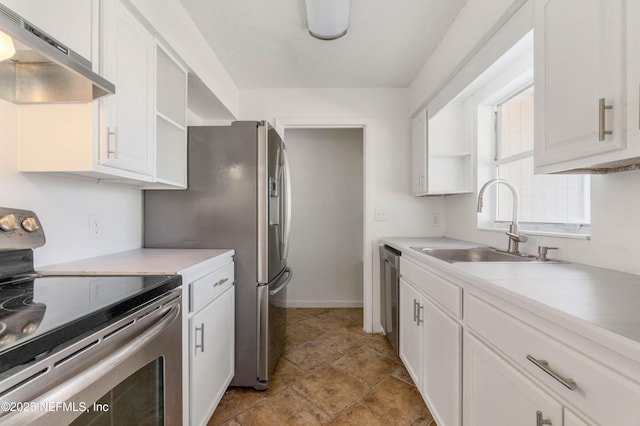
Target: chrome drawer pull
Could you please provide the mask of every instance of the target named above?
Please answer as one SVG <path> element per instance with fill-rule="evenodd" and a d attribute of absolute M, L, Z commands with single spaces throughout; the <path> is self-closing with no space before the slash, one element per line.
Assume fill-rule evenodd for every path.
<path fill-rule="evenodd" d="M 219 286 L 223 284 L 229 280 L 229 278 L 224 278 L 216 282 L 213 286 L 215 287 Z"/>
<path fill-rule="evenodd" d="M 541 411 L 537 411 L 536 414 L 536 426 L 551 425 L 552 425 L 552 421 L 548 419 L 543 419 L 543 414 Z"/>
<path fill-rule="evenodd" d="M 575 390 L 577 387 L 575 381 L 569 378 L 565 378 L 561 376 L 550 368 L 548 362 L 545 360 L 539 360 L 528 354 L 525 358 L 544 371 L 564 386 L 570 390 Z"/>
<path fill-rule="evenodd" d="M 414 297 L 413 314 L 413 321 L 416 322 L 417 322 L 418 315 L 417 312 L 418 303 L 416 299 Z"/>

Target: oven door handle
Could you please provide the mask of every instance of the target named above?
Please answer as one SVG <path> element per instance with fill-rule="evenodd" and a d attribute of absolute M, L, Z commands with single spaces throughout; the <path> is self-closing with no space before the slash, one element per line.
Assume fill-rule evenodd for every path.
<path fill-rule="evenodd" d="M 158 323 L 136 337 L 127 345 L 119 349 L 111 355 L 58 386 L 34 399 L 33 401 L 38 407 L 42 403 L 64 401 L 68 401 L 88 387 L 98 379 L 107 375 L 115 368 L 121 364 L 134 353 L 142 348 L 161 333 L 180 316 L 180 303 L 176 302 Z M 47 414 L 46 410 L 35 410 L 31 411 L 16 411 L 2 418 L 2 425 L 19 425 L 30 424 Z"/>

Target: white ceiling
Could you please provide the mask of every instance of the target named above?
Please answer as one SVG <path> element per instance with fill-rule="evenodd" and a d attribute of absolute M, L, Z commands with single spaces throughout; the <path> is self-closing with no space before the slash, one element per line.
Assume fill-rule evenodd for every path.
<path fill-rule="evenodd" d="M 350 26 L 347 35 L 335 41 L 318 40 L 308 35 L 305 0 L 181 0 L 190 15 L 216 54 L 240 89 L 260 88 L 341 87 L 407 87 L 438 44 L 466 0 L 351 0 Z"/>

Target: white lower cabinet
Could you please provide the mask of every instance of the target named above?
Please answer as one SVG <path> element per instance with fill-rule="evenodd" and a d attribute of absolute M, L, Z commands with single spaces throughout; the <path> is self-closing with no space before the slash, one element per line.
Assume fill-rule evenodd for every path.
<path fill-rule="evenodd" d="M 229 286 L 223 293 L 193 316 L 190 320 L 190 330 L 189 343 L 190 347 L 191 425 L 202 425 L 206 424 L 223 395 L 234 374 L 234 286 Z"/>
<path fill-rule="evenodd" d="M 424 379 L 421 388 L 423 395 L 430 407 L 432 407 L 439 422 L 444 425 L 460 425 L 461 373 L 462 327 L 441 310 L 425 299 L 425 329 L 424 352 Z"/>
<path fill-rule="evenodd" d="M 424 293 L 424 287 L 417 283 L 410 282 L 404 278 L 400 279 L 400 356 L 432 414 L 439 425 L 460 425 L 461 375 L 461 325 L 440 308 Z"/>
<path fill-rule="evenodd" d="M 470 334 L 465 332 L 464 337 L 464 405 L 463 409 L 465 426 L 506 425 L 534 425 L 539 426 L 546 425 L 559 426 L 563 424 L 563 408 L 561 404 L 540 388 L 523 376 L 499 356 L 477 339 Z"/>
<path fill-rule="evenodd" d="M 544 426 L 640 425 L 640 363 L 633 357 L 600 344 L 558 323 L 551 322 L 541 314 L 523 308 L 487 291 L 479 279 L 468 280 L 445 268 L 420 261 L 403 252 L 400 262 L 400 357 L 439 426 L 533 425 Z"/>
<path fill-rule="evenodd" d="M 399 354 L 409 374 L 420 390 L 423 378 L 422 371 L 423 328 L 417 322 L 418 306 L 422 301 L 422 297 L 405 279 L 400 279 L 400 310 L 399 329 L 400 333 L 399 342 Z"/>
<path fill-rule="evenodd" d="M 206 425 L 225 392 L 234 375 L 235 343 L 235 304 L 234 261 L 229 254 L 213 270 L 205 271 L 205 274 L 187 285 L 189 297 L 184 310 L 189 311 L 185 333 L 189 337 L 185 341 L 189 348 L 183 348 L 184 366 L 183 373 L 188 377 L 184 385 L 188 390 L 188 396 L 183 407 L 183 423 L 194 426 Z"/>
<path fill-rule="evenodd" d="M 563 426 L 590 426 L 588 425 L 590 424 L 583 420 L 570 410 L 566 408 L 564 410 L 564 419 Z"/>

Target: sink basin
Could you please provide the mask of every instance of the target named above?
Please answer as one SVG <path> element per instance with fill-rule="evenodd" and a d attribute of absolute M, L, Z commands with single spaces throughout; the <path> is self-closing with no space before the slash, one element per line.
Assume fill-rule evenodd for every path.
<path fill-rule="evenodd" d="M 415 247 L 411 248 L 423 253 L 451 263 L 456 262 L 539 262 L 540 260 L 533 256 L 513 254 L 501 251 L 488 247 L 479 247 L 459 249 L 429 248 Z"/>

